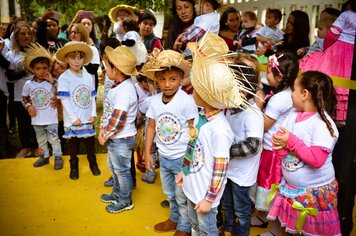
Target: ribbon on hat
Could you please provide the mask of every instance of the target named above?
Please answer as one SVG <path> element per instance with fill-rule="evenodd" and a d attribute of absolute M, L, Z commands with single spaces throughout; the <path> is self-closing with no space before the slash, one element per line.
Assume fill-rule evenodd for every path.
<path fill-rule="evenodd" d="M 271 205 L 270 204 L 274 198 L 277 193 L 277 192 L 279 188 L 279 184 L 273 184 L 271 185 L 271 189 L 270 193 L 268 193 L 266 200 L 267 205 Z"/>
<path fill-rule="evenodd" d="M 292 208 L 296 209 L 301 211 L 298 216 L 297 221 L 296 229 L 298 230 L 299 234 L 301 234 L 301 231 L 303 226 L 306 219 L 307 214 L 309 214 L 313 216 L 317 216 L 318 215 L 318 211 L 317 208 L 305 208 L 300 202 L 296 201 L 294 201 L 292 205 Z"/>
<path fill-rule="evenodd" d="M 194 139 L 190 139 L 188 143 L 186 151 L 184 155 L 183 165 L 182 166 L 182 170 L 184 175 L 188 175 L 189 174 L 190 164 L 191 164 L 194 157 L 194 150 L 196 145 L 197 139 L 198 134 L 200 129 L 203 125 L 207 123 L 208 120 L 207 119 L 204 115 L 200 114 L 199 115 L 199 119 L 197 124 L 195 127 L 196 129 L 194 133 L 196 133 Z"/>

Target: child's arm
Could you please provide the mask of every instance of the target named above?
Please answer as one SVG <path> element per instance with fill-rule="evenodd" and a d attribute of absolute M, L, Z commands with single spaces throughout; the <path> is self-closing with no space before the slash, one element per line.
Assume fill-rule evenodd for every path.
<path fill-rule="evenodd" d="M 263 37 L 259 35 L 257 35 L 256 38 L 256 40 L 260 42 L 265 43 L 268 45 L 272 45 L 273 44 L 271 40 L 269 38 Z"/>
<path fill-rule="evenodd" d="M 277 121 L 273 119 L 266 115 L 264 115 L 264 132 L 268 131 L 274 124 L 274 123 Z"/>
<path fill-rule="evenodd" d="M 127 117 L 127 112 L 122 110 L 116 109 L 114 109 L 109 120 L 107 126 L 102 129 L 100 137 L 98 138 L 101 145 L 102 144 L 103 145 L 110 137 L 120 132 L 124 127 Z"/>
<path fill-rule="evenodd" d="M 35 117 L 37 114 L 36 109 L 32 106 L 32 102 L 30 96 L 22 96 L 22 104 L 27 111 L 29 113 L 30 117 Z"/>
<path fill-rule="evenodd" d="M 92 106 L 91 115 L 88 121 L 89 123 L 93 123 L 95 119 L 96 115 L 97 117 L 96 108 L 96 101 L 95 97 L 92 97 Z"/>
<path fill-rule="evenodd" d="M 272 140 L 273 145 L 276 150 L 283 148 L 293 151 L 295 155 L 305 163 L 310 166 L 314 168 L 319 168 L 323 166 L 327 158 L 331 152 L 331 150 L 327 148 L 319 146 L 314 146 L 308 147 L 303 141 L 293 134 L 281 126 L 280 128 L 282 132 L 273 135 Z"/>
<path fill-rule="evenodd" d="M 220 191 L 226 177 L 227 170 L 228 164 L 229 159 L 225 157 L 215 157 L 214 160 L 213 173 L 211 181 L 209 186 L 208 191 L 204 199 L 199 202 L 195 207 L 197 214 L 204 214 L 210 212 L 212 204 Z"/>
<path fill-rule="evenodd" d="M 262 139 L 257 137 L 248 137 L 247 139 L 243 140 L 232 145 L 230 151 L 230 158 L 244 158 L 252 155 L 257 154 L 260 149 L 262 143 Z"/>
<path fill-rule="evenodd" d="M 146 170 L 151 171 L 153 171 L 151 167 L 155 165 L 151 156 L 151 150 L 153 143 L 155 135 L 155 130 L 156 124 L 154 119 L 149 118 L 146 132 L 145 151 L 145 162 Z"/>

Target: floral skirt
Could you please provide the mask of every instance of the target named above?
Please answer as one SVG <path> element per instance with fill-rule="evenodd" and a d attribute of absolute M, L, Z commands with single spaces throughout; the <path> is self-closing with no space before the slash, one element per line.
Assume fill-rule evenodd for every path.
<path fill-rule="evenodd" d="M 306 214 L 306 218 L 299 231 L 304 235 L 341 235 L 340 223 L 337 208 L 337 200 L 338 184 L 336 180 L 335 180 L 328 184 L 318 187 L 307 189 L 296 189 L 289 185 L 283 180 L 279 188 L 279 193 L 275 198 L 268 214 L 267 218 L 271 220 L 278 218 L 282 226 L 286 228 L 286 231 L 293 234 L 299 233 L 297 227 L 298 217 L 302 212 L 301 208 L 297 209 L 293 205 L 294 202 L 298 202 L 305 211 L 309 209 L 317 209 L 317 215 L 313 215 L 309 213 Z"/>

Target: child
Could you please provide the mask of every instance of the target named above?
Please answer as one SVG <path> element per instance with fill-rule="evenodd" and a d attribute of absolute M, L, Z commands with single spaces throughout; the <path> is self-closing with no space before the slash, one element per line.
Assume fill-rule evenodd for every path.
<path fill-rule="evenodd" d="M 95 101 L 96 93 L 93 80 L 89 73 L 82 69 L 83 65 L 87 64 L 92 60 L 93 54 L 90 46 L 83 42 L 70 41 L 62 48 L 57 51 L 56 56 L 57 59 L 63 62 L 68 62 L 69 68 L 58 78 L 58 96 L 61 100 L 63 109 L 65 133 L 63 137 L 69 139 L 70 169 L 70 177 L 73 181 L 79 178 L 79 174 L 78 159 L 77 155 L 79 151 L 79 147 L 81 142 L 85 144 L 89 165 L 92 173 L 96 176 L 100 175 L 101 173 L 97 165 L 95 151 L 95 131 L 93 123 L 96 116 L 96 106 Z"/>
<path fill-rule="evenodd" d="M 229 151 L 233 140 L 233 133 L 223 111 L 224 108 L 236 108 L 244 105 L 243 98 L 239 84 L 235 79 L 235 75 L 220 57 L 216 58 L 210 54 L 197 52 L 200 48 L 206 48 L 205 42 L 213 40 L 209 36 L 213 33 L 209 33 L 196 44 L 189 43 L 188 48 L 193 52 L 193 64 L 191 74 L 191 81 L 194 88 L 193 96 L 197 105 L 203 107 L 202 111 L 205 115 L 199 115 L 195 128 L 192 127 L 190 131 L 190 141 L 187 148 L 183 165 L 183 170 L 177 178 L 177 183 L 182 184 L 184 192 L 188 199 L 188 210 L 192 228 L 192 235 L 218 235 L 218 231 L 216 219 L 217 211 L 218 206 L 223 193 L 226 181 L 226 173 L 230 155 Z M 228 47 L 223 39 L 219 38 L 218 40 L 225 45 L 225 50 L 214 51 L 212 55 L 221 55 L 228 52 Z"/>
<path fill-rule="evenodd" d="M 116 37 L 120 42 L 122 41 L 125 34 L 124 29 L 123 31 L 122 23 L 125 19 L 130 18 L 134 18 L 136 17 L 134 12 L 135 8 L 131 6 L 123 4 L 120 4 L 110 9 L 108 15 L 110 19 L 114 24 L 113 32 L 115 33 Z"/>
<path fill-rule="evenodd" d="M 52 57 L 50 53 L 38 44 L 32 43 L 26 53 L 24 64 L 28 70 L 34 73 L 33 79 L 27 81 L 24 86 L 22 93 L 22 101 L 25 108 L 31 117 L 32 124 L 36 133 L 36 137 L 39 148 L 39 159 L 32 165 L 35 167 L 40 167 L 49 163 L 49 157 L 50 155 L 48 147 L 48 142 L 51 144 L 55 161 L 53 169 L 58 170 L 63 168 L 61 144 L 58 135 L 58 119 L 57 108 L 51 106 L 51 100 L 54 95 L 55 88 L 52 83 L 53 79 L 49 72 Z"/>
<path fill-rule="evenodd" d="M 237 46 L 237 52 L 254 53 L 256 52 L 256 31 L 257 17 L 255 13 L 250 11 L 249 11 L 242 13 L 242 30 L 236 35 L 236 39 L 234 39 L 233 44 Z"/>
<path fill-rule="evenodd" d="M 257 37 L 255 38 L 260 42 L 258 46 L 259 48 L 264 46 L 263 43 L 267 44 L 268 45 L 273 45 L 279 41 L 283 40 L 283 36 L 284 34 L 281 30 L 277 28 L 277 26 L 280 22 L 282 17 L 282 12 L 278 9 L 272 9 L 268 8 L 267 10 L 265 22 L 266 26 L 261 28 L 256 33 Z"/>
<path fill-rule="evenodd" d="M 327 32 L 330 28 L 333 22 L 333 21 L 328 18 L 324 18 L 324 19 L 319 20 L 318 25 L 317 35 L 318 37 L 310 47 L 306 47 L 304 48 L 298 49 L 297 54 L 299 56 L 305 56 L 314 52 L 322 52 L 323 50 L 323 48 L 324 38 Z"/>
<path fill-rule="evenodd" d="M 246 110 L 236 109 L 228 109 L 227 118 L 234 134 L 234 140 L 230 152 L 230 157 L 229 166 L 227 172 L 227 182 L 223 197 L 223 207 L 225 210 L 225 215 L 224 230 L 229 232 L 224 234 L 227 235 L 250 235 L 251 207 L 251 203 L 249 195 L 250 188 L 256 183 L 261 151 L 262 151 L 263 125 L 263 116 L 254 100 L 254 97 L 259 85 L 259 79 L 257 74 L 251 67 L 241 64 L 241 66 L 234 69 L 235 73 L 245 76 L 249 84 L 246 81 L 245 87 L 251 87 L 251 94 L 245 93 L 246 99 L 250 105 Z"/>
<path fill-rule="evenodd" d="M 108 46 L 104 49 L 108 59 L 104 61 L 106 68 L 106 72 L 110 80 L 114 80 L 114 83 L 107 94 L 108 110 L 103 116 L 107 118 L 104 121 L 104 126 L 100 131 L 98 139 L 101 145 L 108 141 L 108 164 L 113 176 L 114 184 L 113 191 L 109 194 L 105 194 L 101 195 L 101 200 L 111 204 L 106 206 L 106 210 L 111 213 L 118 213 L 124 211 L 133 209 L 134 205 L 131 198 L 132 188 L 132 178 L 130 174 L 132 154 L 136 144 L 136 135 L 137 131 L 135 125 L 138 104 L 136 90 L 131 76 L 137 76 L 138 72 L 135 67 L 136 65 L 136 58 L 126 46 L 120 46 L 114 49 Z"/>
<path fill-rule="evenodd" d="M 337 209 L 337 201 L 338 187 L 332 162 L 332 152 L 339 134 L 336 126 L 330 116 L 335 115 L 336 99 L 335 91 L 331 78 L 321 72 L 309 71 L 304 73 L 295 80 L 292 96 L 294 111 L 289 114 L 278 132 L 273 135 L 272 140 L 273 148 L 276 158 L 282 159 L 283 180 L 279 187 L 279 193 L 274 200 L 267 218 L 274 220 L 278 217 L 286 232 L 294 234 L 301 233 L 308 235 L 341 235 L 339 217 Z M 301 220 L 300 215 L 306 212 L 306 218 Z"/>
<path fill-rule="evenodd" d="M 151 154 L 152 145 L 155 138 L 159 156 L 161 178 L 163 191 L 170 202 L 170 215 L 169 219 L 154 226 L 154 230 L 158 232 L 167 232 L 177 229 L 176 235 L 188 235 L 191 231 L 186 204 L 187 200 L 181 188 L 175 185 L 175 178 L 181 170 L 183 160 L 183 156 L 188 142 L 188 126 L 192 126 L 194 118 L 197 116 L 197 108 L 191 96 L 179 89 L 182 78 L 189 75 L 190 66 L 188 62 L 184 59 L 182 54 L 172 50 L 164 50 L 158 54 L 155 58 L 145 64 L 142 70 L 147 77 L 158 82 L 159 87 L 162 92 L 152 97 L 146 116 L 149 119 L 146 134 L 145 159 L 146 169 L 151 172 L 154 164 Z"/>
<path fill-rule="evenodd" d="M 148 10 L 145 10 L 143 14 L 139 17 L 139 27 L 140 35 L 143 39 L 144 40 L 144 44 L 148 53 L 152 53 L 156 47 L 159 50 L 163 49 L 162 48 L 162 44 L 160 39 L 154 35 L 153 30 L 157 23 L 156 17 Z"/>
<path fill-rule="evenodd" d="M 268 64 L 267 78 L 269 85 L 274 88 L 274 95 L 265 99 L 267 103 L 264 112 L 264 128 L 263 147 L 257 180 L 257 190 L 255 198 L 255 208 L 260 211 L 257 217 L 253 217 L 251 221 L 251 225 L 257 227 L 265 228 L 269 225 L 265 218 L 265 212 L 269 210 L 269 202 L 267 202 L 267 196 L 272 190 L 271 185 L 280 183 L 282 176 L 281 161 L 273 156 L 271 137 L 279 128 L 288 114 L 292 109 L 292 102 L 291 97 L 293 84 L 298 74 L 298 60 L 296 56 L 289 52 L 281 52 L 270 57 Z M 272 227 L 271 231 L 275 234 L 280 230 Z"/>

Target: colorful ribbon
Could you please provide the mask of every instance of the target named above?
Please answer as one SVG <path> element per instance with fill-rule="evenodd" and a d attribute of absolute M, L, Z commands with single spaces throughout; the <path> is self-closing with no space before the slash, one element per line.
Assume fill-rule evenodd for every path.
<path fill-rule="evenodd" d="M 279 184 L 272 184 L 271 187 L 271 189 L 267 196 L 266 201 L 268 207 L 274 198 L 279 188 Z"/>
<path fill-rule="evenodd" d="M 303 226 L 306 219 L 307 214 L 309 214 L 313 216 L 317 216 L 318 214 L 318 210 L 315 208 L 306 208 L 299 202 L 298 201 L 294 201 L 292 205 L 293 208 L 301 211 L 298 216 L 296 228 L 298 231 L 300 235 Z"/>

